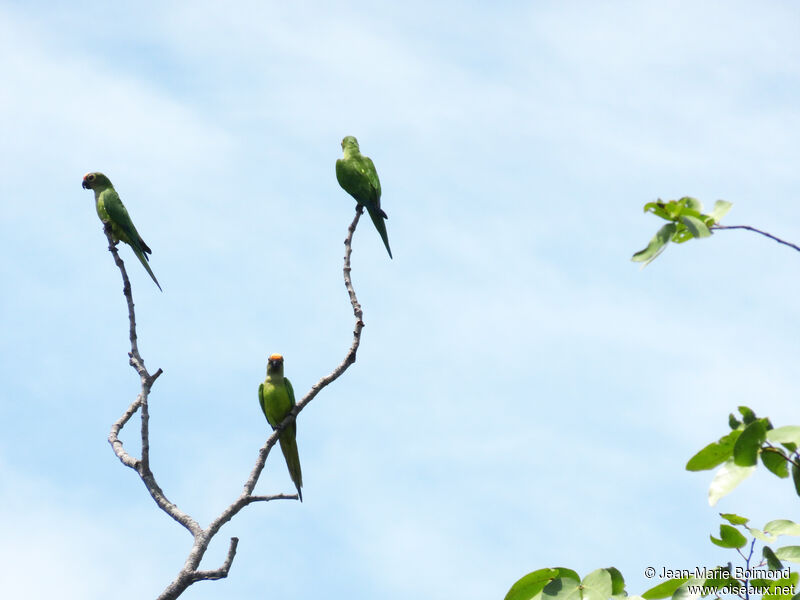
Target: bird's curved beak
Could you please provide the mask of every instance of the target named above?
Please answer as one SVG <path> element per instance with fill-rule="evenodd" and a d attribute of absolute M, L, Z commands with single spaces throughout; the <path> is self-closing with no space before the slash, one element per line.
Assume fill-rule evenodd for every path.
<path fill-rule="evenodd" d="M 82 183 L 82 188 L 85 189 L 90 189 L 90 187 L 85 178 Z"/>

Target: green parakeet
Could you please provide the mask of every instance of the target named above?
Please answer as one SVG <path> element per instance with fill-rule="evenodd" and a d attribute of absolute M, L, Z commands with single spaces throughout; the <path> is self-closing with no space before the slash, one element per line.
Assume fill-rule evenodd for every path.
<path fill-rule="evenodd" d="M 284 377 L 284 360 L 281 354 L 272 354 L 268 359 L 266 380 L 259 387 L 259 403 L 266 418 L 274 430 L 279 425 L 296 403 L 292 386 L 288 378 Z M 285 458 L 290 476 L 297 489 L 300 501 L 302 501 L 302 474 L 296 440 L 296 422 L 292 422 L 280 434 L 279 441 L 282 452 Z"/>
<path fill-rule="evenodd" d="M 355 199 L 359 205 L 366 208 L 373 223 L 380 235 L 391 259 L 392 253 L 389 244 L 387 232 L 384 220 L 389 218 L 380 206 L 381 188 L 379 179 L 373 161 L 360 153 L 359 144 L 354 136 L 346 136 L 341 143 L 344 154 L 344 158 L 336 160 L 336 177 L 341 187 Z"/>
<path fill-rule="evenodd" d="M 153 253 L 139 234 L 119 196 L 109 179 L 103 173 L 93 172 L 85 175 L 82 184 L 83 189 L 90 189 L 94 191 L 97 213 L 102 222 L 110 225 L 113 240 L 124 242 L 130 246 L 139 260 L 160 290 L 162 289 L 149 265 L 147 254 Z"/>

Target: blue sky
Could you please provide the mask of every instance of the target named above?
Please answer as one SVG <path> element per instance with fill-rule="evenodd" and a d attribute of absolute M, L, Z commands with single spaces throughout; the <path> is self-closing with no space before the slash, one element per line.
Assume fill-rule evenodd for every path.
<path fill-rule="evenodd" d="M 695 451 L 725 432 L 726 413 L 744 403 L 779 424 L 798 424 L 796 356 L 800 347 L 800 255 L 756 235 L 733 231 L 671 249 L 644 271 L 629 261 L 660 225 L 640 208 L 651 199 L 694 195 L 710 206 L 719 197 L 735 203 L 728 224 L 748 224 L 800 241 L 800 38 L 800 8 L 790 2 L 503 2 L 309 3 L 274 2 L 0 3 L 0 270 L 4 284 L 0 300 L 0 561 L 11 574 L 0 585 L 9 597 L 82 599 L 155 597 L 182 566 L 191 538 L 155 507 L 138 478 L 116 460 L 106 441 L 109 429 L 139 391 L 137 377 L 127 363 L 127 322 L 119 278 L 81 176 L 95 169 L 109 174 L 148 245 L 163 295 L 124 247 L 134 287 L 142 355 L 150 369 L 164 368 L 151 396 L 152 467 L 168 497 L 204 524 L 237 496 L 268 430 L 255 398 L 270 353 L 281 352 L 298 395 L 340 362 L 350 342 L 353 319 L 341 279 L 342 241 L 355 204 L 334 181 L 341 137 L 354 134 L 379 168 L 394 260 L 390 262 L 374 229 L 363 221 L 354 241 L 353 278 L 367 322 L 357 363 L 303 412 L 297 426 L 306 502 L 252 506 L 224 528 L 202 566 L 219 566 L 231 535 L 242 538 L 229 579 L 192 586 L 185 598 L 500 598 L 517 578 L 536 567 L 567 565 L 583 573 L 608 564 L 621 568 L 633 594 L 653 585 L 641 575 L 647 566 L 683 568 L 728 562 L 730 555 L 708 543 L 720 510 L 743 513 L 759 525 L 773 518 L 800 518 L 789 483 L 759 473 L 713 509 L 705 501 L 711 473 L 689 474 L 682 467 Z M 292 491 L 285 464 L 273 455 L 257 489 L 263 493 Z M 136 449 L 134 428 L 121 437 Z"/>

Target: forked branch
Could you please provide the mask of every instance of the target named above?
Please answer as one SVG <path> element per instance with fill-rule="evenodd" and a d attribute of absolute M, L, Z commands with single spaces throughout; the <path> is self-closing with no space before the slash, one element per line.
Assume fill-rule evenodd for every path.
<path fill-rule="evenodd" d="M 114 452 L 122 463 L 137 472 L 157 506 L 189 531 L 193 537 L 193 544 L 183 566 L 176 577 L 159 596 L 157 600 L 171 600 L 180 596 L 189 586 L 198 581 L 219 579 L 227 577 L 237 550 L 238 538 L 231 538 L 227 558 L 217 570 L 200 570 L 199 565 L 212 539 L 224 525 L 249 504 L 274 500 L 298 499 L 297 494 L 254 495 L 253 491 L 264 468 L 267 458 L 281 431 L 296 419 L 298 415 L 320 391 L 338 378 L 355 362 L 363 327 L 363 313 L 352 284 L 350 262 L 352 251 L 352 239 L 362 211 L 356 210 L 355 216 L 347 231 L 343 271 L 344 281 L 354 313 L 355 323 L 352 342 L 342 362 L 333 371 L 316 382 L 267 439 L 264 445 L 259 449 L 255 464 L 246 481 L 240 496 L 205 528 L 167 498 L 150 469 L 149 419 L 148 400 L 152 386 L 162 373 L 161 369 L 150 375 L 138 350 L 135 314 L 130 281 L 108 226 L 104 230 L 109 242 L 109 249 L 122 276 L 124 295 L 128 306 L 130 350 L 129 355 L 130 363 L 140 377 L 140 390 L 136 398 L 112 426 L 108 440 Z M 119 437 L 121 431 L 138 410 L 141 417 L 141 458 L 136 458 L 128 453 Z"/>

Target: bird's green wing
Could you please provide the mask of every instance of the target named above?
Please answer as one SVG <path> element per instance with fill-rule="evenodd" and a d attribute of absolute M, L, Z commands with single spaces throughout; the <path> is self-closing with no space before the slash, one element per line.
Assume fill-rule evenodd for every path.
<path fill-rule="evenodd" d="M 138 249 L 145 253 L 151 253 L 150 249 L 141 239 L 129 215 L 116 190 L 109 188 L 103 194 L 103 201 L 104 207 L 112 222 L 124 235 L 121 239 L 135 249 Z"/>
<path fill-rule="evenodd" d="M 373 202 L 367 204 L 367 209 L 371 219 L 379 234 L 385 246 L 390 257 L 392 256 L 385 224 L 383 221 L 389 217 L 383 210 L 380 205 L 381 187 L 377 171 L 372 160 L 365 156 L 361 158 L 361 169 L 370 185 L 372 192 Z"/>
<path fill-rule="evenodd" d="M 261 409 L 268 421 L 269 421 L 269 416 L 268 418 L 265 405 L 265 401 L 263 393 L 264 386 L 263 383 L 259 383 L 258 394 L 259 405 Z"/>
<path fill-rule="evenodd" d="M 270 417 L 268 408 L 269 400 L 265 391 L 264 383 L 259 384 L 259 403 L 264 414 L 268 422 L 273 429 L 277 426 L 278 423 L 273 421 Z"/>
<path fill-rule="evenodd" d="M 335 168 L 336 176 L 338 182 L 342 188 L 349 192 L 346 185 L 347 173 L 346 175 L 347 166 L 344 159 L 337 159 L 335 164 Z"/>
<path fill-rule="evenodd" d="M 374 197 L 374 190 L 364 172 L 362 165 L 353 158 L 347 159 L 338 159 L 336 165 L 336 171 L 337 179 L 341 187 L 355 199 L 360 204 L 365 205 L 372 204 Z"/>
<path fill-rule="evenodd" d="M 293 390 L 293 388 L 288 378 L 284 377 L 284 379 L 291 404 L 292 407 L 296 406 L 295 397 Z"/>
<path fill-rule="evenodd" d="M 372 160 L 368 157 L 363 157 L 363 159 L 365 170 L 365 174 L 370 184 L 376 192 L 376 199 L 379 203 L 381 195 L 381 187 L 377 171 Z"/>
<path fill-rule="evenodd" d="M 149 259 L 147 253 L 153 253 L 138 233 L 129 215 L 116 190 L 112 187 L 103 192 L 103 204 L 106 212 L 111 220 L 112 228 L 119 239 L 131 246 L 133 252 L 161 291 L 160 285 L 148 263 Z"/>

